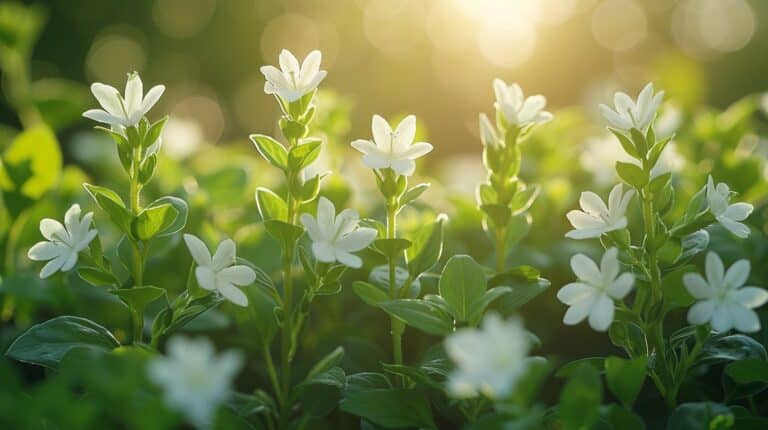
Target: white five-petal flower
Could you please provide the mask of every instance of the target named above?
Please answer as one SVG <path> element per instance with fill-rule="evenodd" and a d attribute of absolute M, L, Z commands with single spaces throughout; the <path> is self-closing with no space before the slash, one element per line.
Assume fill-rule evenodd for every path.
<path fill-rule="evenodd" d="M 597 238 L 608 232 L 622 229 L 627 226 L 626 212 L 635 190 L 630 190 L 623 194 L 623 184 L 617 184 L 610 192 L 607 206 L 597 194 L 589 191 L 581 193 L 580 202 L 581 210 L 571 210 L 566 214 L 574 229 L 566 233 L 566 237 L 576 239 Z"/>
<path fill-rule="evenodd" d="M 611 127 L 624 131 L 628 131 L 634 128 L 644 132 L 656 116 L 656 113 L 663 99 L 664 93 L 663 91 L 654 94 L 654 87 L 652 83 L 648 83 L 638 95 L 637 101 L 632 100 L 632 98 L 625 93 L 621 92 L 615 92 L 614 99 L 615 110 L 603 104 L 599 106 L 601 112 Z"/>
<path fill-rule="evenodd" d="M 748 260 L 744 259 L 736 261 L 726 272 L 722 261 L 716 253 L 710 251 L 707 255 L 705 269 L 706 279 L 697 273 L 688 273 L 684 275 L 683 282 L 687 290 L 698 301 L 688 311 L 688 320 L 691 324 L 700 325 L 709 322 L 715 331 L 724 332 L 734 328 L 739 331 L 747 333 L 755 332 L 760 329 L 760 321 L 754 309 L 763 305 L 768 299 L 768 291 L 759 287 L 749 286 L 744 286 L 749 276 L 750 270 L 750 264 Z"/>
<path fill-rule="evenodd" d="M 379 115 L 374 115 L 372 119 L 372 127 L 373 141 L 359 139 L 350 143 L 354 148 L 363 153 L 363 164 L 368 167 L 374 169 L 390 168 L 398 174 L 408 176 L 412 175 L 415 169 L 415 164 L 414 160 L 432 151 L 433 146 L 425 142 L 414 142 L 416 131 L 416 118 L 413 114 L 405 117 L 393 131 L 388 122 Z"/>
<path fill-rule="evenodd" d="M 300 66 L 298 60 L 290 51 L 283 49 L 279 56 L 280 69 L 270 65 L 262 66 L 260 70 L 267 80 L 264 88 L 265 94 L 273 94 L 278 96 L 288 103 L 295 101 L 315 89 L 326 76 L 327 72 L 319 69 L 322 57 L 321 51 L 315 50 L 311 51 Z"/>
<path fill-rule="evenodd" d="M 317 217 L 305 213 L 301 215 L 300 219 L 307 231 L 312 241 L 312 251 L 317 260 L 326 263 L 332 263 L 337 261 L 351 268 L 358 268 L 362 266 L 361 258 L 351 253 L 362 250 L 372 243 L 378 233 L 375 229 L 364 227 L 358 227 L 359 215 L 352 209 L 345 209 L 336 216 L 336 210 L 332 202 L 324 197 L 320 197 L 318 204 Z"/>
<path fill-rule="evenodd" d="M 614 300 L 622 300 L 632 289 L 634 282 L 634 275 L 627 273 L 620 274 L 620 269 L 617 248 L 610 248 L 604 254 L 600 263 L 600 268 L 589 258 L 582 254 L 575 254 L 571 260 L 571 268 L 578 278 L 577 282 L 569 283 L 558 291 L 557 298 L 569 307 L 565 314 L 563 322 L 568 325 L 575 325 L 587 318 L 590 326 L 596 331 L 606 331 L 611 324 L 614 316 Z"/>
<path fill-rule="evenodd" d="M 103 109 L 92 109 L 82 113 L 84 117 L 112 126 L 123 127 L 135 126 L 157 102 L 165 90 L 165 85 L 157 85 L 151 88 L 145 96 L 143 92 L 143 85 L 138 73 L 134 72 L 128 75 L 124 98 L 116 88 L 102 83 L 94 83 L 91 87 L 91 91 Z"/>
<path fill-rule="evenodd" d="M 254 282 L 256 278 L 255 271 L 246 265 L 236 265 L 236 245 L 230 238 L 221 242 L 212 256 L 202 240 L 192 234 L 185 234 L 184 239 L 191 254 L 198 266 L 195 270 L 196 279 L 201 288 L 210 291 L 217 291 L 226 299 L 239 306 L 247 306 L 249 298 L 236 286 L 247 286 Z"/>
<path fill-rule="evenodd" d="M 447 337 L 444 344 L 448 355 L 456 365 L 456 369 L 450 374 L 448 381 L 448 390 L 451 395 L 458 398 L 476 397 L 479 393 L 494 399 L 504 398 L 512 392 L 516 384 L 526 369 L 526 358 L 531 347 L 529 337 L 518 319 L 502 320 L 496 313 L 490 313 L 485 317 L 481 328 L 462 328 Z"/>
<path fill-rule="evenodd" d="M 167 344 L 167 356 L 154 359 L 148 365 L 147 369 L 150 380 L 163 389 L 164 399 L 167 406 L 182 413 L 189 423 L 194 425 L 197 429 L 209 429 L 214 423 L 215 413 L 220 405 L 230 397 L 233 380 L 242 366 L 243 360 L 241 354 L 235 351 L 225 351 L 217 356 L 211 343 L 208 339 L 191 340 L 181 336 L 177 336 L 170 339 Z"/>
<path fill-rule="evenodd" d="M 40 278 L 47 278 L 57 271 L 65 272 L 71 270 L 77 263 L 79 253 L 87 248 L 89 244 L 97 235 L 97 230 L 91 228 L 93 213 L 89 212 L 81 218 L 81 209 L 78 204 L 74 204 L 66 211 L 63 225 L 58 221 L 48 218 L 42 219 L 39 226 L 40 231 L 46 240 L 37 243 L 29 249 L 28 256 L 31 260 L 40 261 L 51 260 L 41 269 Z"/>
<path fill-rule="evenodd" d="M 542 95 L 536 95 L 525 97 L 521 88 L 516 82 L 508 87 L 505 82 L 500 79 L 494 79 L 493 84 L 496 100 L 494 105 L 499 112 L 501 112 L 507 124 L 519 127 L 524 127 L 532 124 L 548 122 L 554 117 L 550 112 L 543 110 L 546 106 L 546 98 Z"/>
<path fill-rule="evenodd" d="M 731 192 L 727 184 L 721 182 L 715 185 L 711 174 L 708 178 L 706 189 L 706 196 L 710 212 L 722 226 L 735 235 L 741 238 L 746 238 L 750 232 L 749 227 L 739 221 L 745 220 L 750 215 L 753 210 L 753 206 L 748 203 L 741 202 L 730 204 Z"/>

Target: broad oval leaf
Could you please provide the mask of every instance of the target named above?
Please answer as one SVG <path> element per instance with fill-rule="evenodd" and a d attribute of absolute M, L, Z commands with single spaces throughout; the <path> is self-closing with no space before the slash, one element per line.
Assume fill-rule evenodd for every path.
<path fill-rule="evenodd" d="M 485 275 L 480 265 L 467 255 L 457 255 L 448 260 L 440 278 L 439 287 L 440 296 L 444 298 L 448 305 L 451 313 L 456 320 L 464 322 L 469 320 L 473 304 L 481 300 L 487 286 Z"/>

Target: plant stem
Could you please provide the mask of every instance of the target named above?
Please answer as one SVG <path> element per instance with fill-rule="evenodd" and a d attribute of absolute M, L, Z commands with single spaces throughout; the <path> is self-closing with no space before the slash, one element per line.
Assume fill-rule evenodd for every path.
<path fill-rule="evenodd" d="M 130 177 L 130 191 L 129 202 L 131 211 L 135 216 L 139 214 L 141 210 L 141 199 L 140 197 L 141 187 L 139 175 L 142 152 L 141 146 L 139 142 L 135 142 L 132 157 L 133 159 Z M 132 286 L 137 287 L 143 286 L 144 259 L 139 241 L 137 240 L 131 240 L 133 252 L 132 276 L 134 281 Z M 137 315 L 137 311 L 132 308 L 130 310 L 133 321 L 133 343 L 142 342 L 143 332 L 143 315 Z"/>
<path fill-rule="evenodd" d="M 281 404 L 280 424 L 280 428 L 287 428 L 290 405 L 288 403 L 288 396 L 291 386 L 291 364 L 294 347 L 293 343 L 294 339 L 293 333 L 294 329 L 293 324 L 293 295 L 292 272 L 293 254 L 295 243 L 283 250 L 283 265 L 282 269 L 283 279 L 283 324 L 281 336 L 281 388 L 277 394 Z M 287 211 L 286 222 L 292 225 L 296 223 L 296 214 L 298 206 L 289 188 L 286 201 L 287 205 Z M 289 176 L 289 183 L 292 178 Z"/>
<path fill-rule="evenodd" d="M 495 234 L 496 244 L 496 251 L 497 255 L 496 268 L 497 273 L 501 273 L 505 271 L 506 255 L 506 233 L 505 228 L 496 228 Z"/>
<path fill-rule="evenodd" d="M 270 380 L 272 384 L 276 394 L 279 403 L 283 404 L 282 395 L 282 391 L 274 363 L 269 346 L 265 341 L 262 346 L 262 350 L 264 358 L 267 368 Z"/>
<path fill-rule="evenodd" d="M 393 357 L 395 364 L 399 365 L 403 363 L 402 352 L 402 338 L 403 326 L 401 322 L 397 320 L 394 316 L 390 316 L 392 344 L 393 350 Z M 396 223 L 397 203 L 394 199 L 390 199 L 387 203 L 387 214 L 386 235 L 387 239 L 396 239 Z M 394 258 L 388 259 L 389 283 L 389 297 L 393 300 L 397 298 L 398 294 L 396 282 L 396 262 Z M 410 286 L 404 285 L 400 287 L 405 289 Z"/>

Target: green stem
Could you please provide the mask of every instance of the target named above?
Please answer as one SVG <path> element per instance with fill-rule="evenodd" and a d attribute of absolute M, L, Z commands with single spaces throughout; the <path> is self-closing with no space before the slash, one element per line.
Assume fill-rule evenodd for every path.
<path fill-rule="evenodd" d="M 141 187 L 139 175 L 142 152 L 139 142 L 134 142 L 134 147 L 132 156 L 133 160 L 130 178 L 130 191 L 129 202 L 131 211 L 135 216 L 139 214 L 142 209 L 140 195 Z M 139 240 L 131 240 L 132 246 L 133 261 L 132 268 L 133 283 L 134 287 L 138 287 L 143 286 L 144 258 Z M 141 342 L 143 337 L 143 325 L 144 327 L 143 315 L 139 315 L 136 310 L 130 309 L 133 321 L 133 343 Z"/>
<path fill-rule="evenodd" d="M 290 411 L 290 406 L 288 403 L 288 396 L 291 386 L 291 364 L 294 347 L 293 324 L 293 293 L 292 270 L 294 243 L 284 250 L 283 260 L 282 264 L 283 284 L 283 324 L 281 336 L 281 388 L 278 394 L 281 403 L 280 428 L 286 428 Z M 298 205 L 289 189 L 287 196 L 287 211 L 286 222 L 295 225 Z M 289 176 L 289 183 L 291 179 Z"/>
<path fill-rule="evenodd" d="M 263 354 L 270 380 L 272 384 L 279 402 L 281 404 L 283 403 L 282 396 L 282 391 L 277 373 L 269 346 L 266 342 L 262 346 L 262 350 Z"/>
<path fill-rule="evenodd" d="M 390 316 L 393 356 L 394 362 L 399 365 L 403 363 L 402 350 L 402 340 L 403 324 L 394 317 Z M 396 223 L 397 203 L 394 199 L 390 199 L 387 203 L 387 218 L 386 231 L 387 239 L 396 239 Z M 389 283 L 389 295 L 390 299 L 394 299 L 398 298 L 398 294 L 396 282 L 396 262 L 394 258 L 388 259 Z M 405 289 L 408 287 L 404 284 L 401 288 Z"/>
<path fill-rule="evenodd" d="M 496 258 L 497 256 L 496 267 L 497 273 L 501 273 L 505 271 L 506 255 L 506 233 L 505 228 L 497 228 L 495 232 L 496 248 Z"/>

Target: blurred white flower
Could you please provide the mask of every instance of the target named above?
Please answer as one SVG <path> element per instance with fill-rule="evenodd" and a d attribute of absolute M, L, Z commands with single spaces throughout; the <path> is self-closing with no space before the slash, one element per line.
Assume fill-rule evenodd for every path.
<path fill-rule="evenodd" d="M 615 110 L 603 104 L 599 106 L 601 112 L 611 127 L 624 131 L 628 131 L 634 128 L 644 132 L 653 120 L 662 101 L 664 93 L 663 91 L 654 94 L 654 88 L 652 83 L 648 83 L 639 94 L 636 102 L 629 97 L 626 93 L 620 92 L 615 93 L 614 98 Z"/>
<path fill-rule="evenodd" d="M 479 122 L 481 142 L 485 146 L 496 148 L 503 146 L 503 142 L 500 139 L 494 127 L 485 113 L 481 113 L 479 116 Z"/>
<path fill-rule="evenodd" d="M 706 196 L 710 211 L 722 226 L 735 235 L 741 238 L 746 238 L 750 233 L 749 227 L 739 221 L 745 220 L 750 215 L 753 210 L 753 206 L 748 203 L 741 202 L 729 204 L 731 192 L 727 184 L 721 182 L 715 185 L 711 174 L 708 178 L 706 189 Z"/>
<path fill-rule="evenodd" d="M 414 142 L 416 131 L 416 119 L 415 115 L 409 115 L 402 120 L 394 131 L 386 120 L 377 114 L 372 117 L 372 127 L 373 141 L 359 139 L 350 143 L 354 148 L 363 153 L 363 164 L 368 167 L 374 169 L 390 168 L 398 174 L 408 176 L 413 175 L 416 165 L 414 160 L 432 151 L 433 146 L 425 142 Z"/>
<path fill-rule="evenodd" d="M 351 268 L 358 268 L 362 266 L 361 258 L 352 254 L 365 248 L 373 242 L 377 234 L 375 229 L 364 227 L 358 227 L 359 215 L 352 209 L 346 209 L 337 215 L 333 203 L 325 197 L 320 197 L 317 212 L 317 219 L 309 214 L 302 214 L 300 218 L 312 241 L 312 251 L 317 260 L 326 263 L 332 263 L 337 261 Z"/>
<path fill-rule="evenodd" d="M 239 353 L 234 351 L 226 351 L 217 356 L 210 341 L 206 339 L 191 340 L 181 336 L 177 336 L 170 339 L 167 344 L 167 356 L 154 359 L 148 364 L 148 375 L 151 381 L 163 389 L 165 403 L 171 408 L 182 413 L 189 423 L 194 425 L 197 429 L 209 429 L 214 423 L 215 414 L 219 406 L 229 398 L 233 380 L 242 366 L 243 359 Z"/>
<path fill-rule="evenodd" d="M 190 119 L 175 117 L 170 117 L 163 128 L 162 137 L 164 152 L 170 157 L 177 160 L 185 159 L 197 151 L 203 143 L 204 136 L 202 126 L 197 122 Z"/>
<path fill-rule="evenodd" d="M 143 92 L 143 85 L 138 73 L 134 72 L 128 75 L 125 91 L 125 99 L 116 88 L 102 83 L 95 83 L 91 85 L 91 91 L 103 109 L 92 109 L 83 113 L 84 117 L 112 126 L 121 127 L 134 127 L 157 102 L 165 90 L 165 85 L 157 85 L 151 88 L 145 96 Z"/>
<path fill-rule="evenodd" d="M 704 324 L 709 322 L 715 331 L 724 332 L 734 328 L 739 331 L 747 333 L 755 332 L 760 329 L 760 321 L 754 309 L 763 305 L 768 299 L 768 291 L 758 287 L 750 286 L 744 286 L 749 276 L 750 270 L 750 264 L 748 260 L 744 259 L 735 262 L 726 272 L 721 259 L 716 253 L 710 251 L 707 255 L 705 268 L 706 280 L 699 273 L 686 273 L 683 278 L 683 283 L 688 291 L 697 301 L 688 311 L 688 320 L 691 324 L 698 325 Z"/>
<path fill-rule="evenodd" d="M 273 94 L 278 96 L 289 103 L 297 100 L 306 94 L 314 90 L 326 76 L 327 72 L 319 69 L 322 57 L 321 51 L 315 50 L 310 52 L 299 67 L 298 59 L 289 51 L 283 48 L 279 56 L 280 69 L 270 65 L 262 66 L 260 70 L 267 80 L 263 90 L 267 94 Z"/>
<path fill-rule="evenodd" d="M 519 127 L 524 127 L 531 124 L 548 122 L 554 117 L 550 112 L 543 110 L 546 105 L 546 98 L 542 95 L 535 95 L 526 98 L 520 86 L 515 83 L 509 86 L 500 79 L 494 79 L 493 84 L 496 100 L 494 105 L 499 112 L 501 112 L 507 123 Z"/>
<path fill-rule="evenodd" d="M 226 239 L 219 244 L 213 256 L 200 238 L 190 234 L 184 234 L 184 239 L 191 254 L 198 266 L 195 270 L 196 279 L 201 288 L 210 291 L 217 291 L 226 299 L 239 306 L 247 306 L 249 298 L 236 286 L 247 286 L 254 282 L 256 278 L 255 271 L 246 265 L 236 265 L 236 244 L 230 239 Z"/>
<path fill-rule="evenodd" d="M 634 276 L 630 273 L 619 274 L 620 270 L 617 248 L 610 248 L 604 254 L 601 260 L 600 268 L 589 258 L 582 254 L 575 254 L 571 260 L 571 268 L 578 278 L 577 282 L 569 283 L 558 291 L 557 298 L 569 307 L 564 317 L 563 322 L 568 325 L 575 325 L 587 318 L 590 326 L 596 331 L 606 331 L 611 324 L 614 316 L 614 300 L 622 300 L 630 291 L 634 283 Z"/>
<path fill-rule="evenodd" d="M 444 344 L 448 355 L 456 365 L 456 369 L 450 374 L 448 381 L 448 390 L 451 395 L 458 398 L 476 397 L 479 393 L 493 399 L 501 399 L 513 392 L 516 384 L 526 369 L 525 360 L 531 347 L 529 336 L 518 319 L 502 320 L 495 312 L 485 316 L 481 328 L 462 328 L 447 337 Z"/>
<path fill-rule="evenodd" d="M 657 139 L 664 139 L 674 134 L 678 130 L 682 123 L 683 119 L 683 112 L 681 108 L 675 104 L 669 102 L 664 104 L 660 114 L 654 123 L 654 129 Z"/>
<path fill-rule="evenodd" d="M 633 158 L 626 153 L 613 135 L 608 134 L 597 138 L 591 138 L 587 140 L 580 157 L 580 164 L 587 171 L 591 173 L 596 184 L 602 186 L 607 186 L 618 178 L 614 167 L 617 161 L 640 165 L 639 161 Z M 655 166 L 651 170 L 651 179 L 665 173 L 681 171 L 685 165 L 686 160 L 679 152 L 675 142 L 669 142 L 660 155 Z"/>
<path fill-rule="evenodd" d="M 40 231 L 46 240 L 37 243 L 28 250 L 28 257 L 35 261 L 44 261 L 51 260 L 41 269 L 40 278 L 46 278 L 60 270 L 64 272 L 71 270 L 77 263 L 79 253 L 87 248 L 89 244 L 97 235 L 97 230 L 91 228 L 93 213 L 89 212 L 81 218 L 81 209 L 78 204 L 74 204 L 66 211 L 63 225 L 58 221 L 48 218 L 41 219 L 39 227 Z"/>
<path fill-rule="evenodd" d="M 581 210 L 571 210 L 566 214 L 574 229 L 566 233 L 566 237 L 574 239 L 599 238 L 603 234 L 608 232 L 622 229 L 627 227 L 626 210 L 634 194 L 634 190 L 629 190 L 625 194 L 621 183 L 614 186 L 609 195 L 607 206 L 597 194 L 589 191 L 581 193 L 580 202 Z"/>

